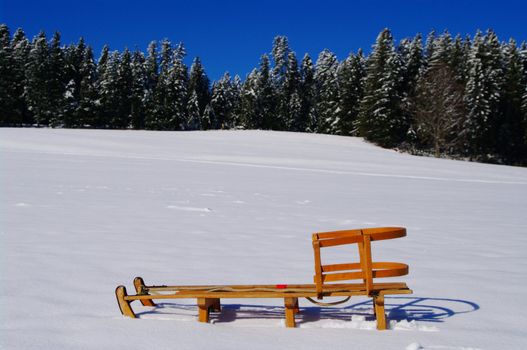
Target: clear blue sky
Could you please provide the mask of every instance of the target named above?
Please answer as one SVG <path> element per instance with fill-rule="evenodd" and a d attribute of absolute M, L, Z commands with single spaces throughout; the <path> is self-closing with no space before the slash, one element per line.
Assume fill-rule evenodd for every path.
<path fill-rule="evenodd" d="M 527 40 L 527 1 L 510 0 L 492 1 L 453 0 L 403 1 L 339 1 L 335 0 L 277 1 L 273 0 L 251 1 L 137 1 L 133 0 L 49 1 L 0 0 L 0 23 L 6 23 L 12 31 L 21 26 L 31 38 L 43 29 L 49 37 L 57 30 L 61 32 L 64 43 L 76 42 L 81 35 L 93 46 L 97 57 L 104 43 L 109 43 L 111 49 L 122 50 L 126 47 L 144 50 L 150 41 L 168 38 L 174 43 L 181 41 L 185 43 L 189 57 L 200 56 L 210 77 L 216 80 L 227 70 L 244 78 L 247 73 L 258 64 L 260 55 L 270 51 L 274 35 L 287 35 L 290 45 L 300 58 L 307 52 L 315 59 L 320 51 L 325 48 L 332 50 L 341 59 L 361 47 L 369 51 L 379 31 L 386 27 L 390 28 L 397 40 L 414 35 L 418 32 L 427 34 L 432 28 L 441 31 L 446 28 L 452 33 L 474 34 L 477 29 L 493 28 L 503 41 L 513 36 L 519 42 Z"/>

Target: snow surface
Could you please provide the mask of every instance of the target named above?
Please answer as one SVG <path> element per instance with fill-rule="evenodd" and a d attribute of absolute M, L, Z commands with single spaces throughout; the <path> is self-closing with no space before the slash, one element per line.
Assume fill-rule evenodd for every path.
<path fill-rule="evenodd" d="M 411 156 L 375 147 L 357 138 L 259 131 L 162 132 L 29 129 L 0 129 L 0 349 L 294 349 L 527 349 L 527 169 Z M 313 271 L 310 233 L 319 231 L 401 224 L 408 228 L 408 238 L 374 243 L 374 256 L 379 260 L 408 262 L 411 274 L 402 278 L 414 291 L 413 295 L 387 298 L 391 331 L 376 332 L 369 300 L 358 297 L 339 307 L 319 308 L 301 299 L 297 330 L 283 328 L 283 305 L 280 299 L 225 300 L 221 316 L 212 315 L 212 324 L 198 324 L 194 300 L 163 301 L 157 309 L 134 305 L 140 320 L 121 317 L 113 291 L 119 283 L 131 288 L 134 276 L 143 276 L 148 284 L 311 283 Z M 335 250 L 334 261 L 349 261 L 350 252 Z"/>

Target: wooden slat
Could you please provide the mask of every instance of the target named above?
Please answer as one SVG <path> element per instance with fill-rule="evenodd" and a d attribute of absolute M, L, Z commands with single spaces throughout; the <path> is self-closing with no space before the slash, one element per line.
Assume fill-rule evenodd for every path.
<path fill-rule="evenodd" d="M 233 290 L 246 289 L 259 289 L 257 288 L 272 289 L 281 292 L 293 289 L 316 290 L 316 284 L 287 284 L 285 289 L 279 289 L 273 284 L 263 284 L 261 285 L 227 285 L 222 287 L 227 287 Z M 220 286 L 208 285 L 200 285 L 200 290 L 192 289 L 196 286 L 180 286 L 174 287 L 170 286 L 151 288 L 150 291 L 155 292 L 168 292 L 183 291 L 190 292 L 194 291 L 198 292 L 201 291 L 206 291 Z M 324 285 L 324 290 L 347 289 L 355 289 L 364 287 L 364 284 L 358 283 L 336 283 L 334 284 L 328 284 Z M 382 282 L 373 284 L 379 288 L 406 288 L 406 283 L 402 282 Z"/>
<path fill-rule="evenodd" d="M 287 293 L 281 292 L 202 292 L 186 293 L 147 295 L 132 295 L 123 297 L 125 301 L 140 300 L 165 299 L 182 299 L 205 298 L 239 299 L 252 298 L 276 298 L 295 297 L 299 298 L 306 297 L 317 297 L 316 289 L 311 291 Z M 325 297 L 340 296 L 368 296 L 366 289 L 362 289 L 341 291 L 325 291 L 321 294 Z M 397 294 L 411 294 L 411 290 L 402 288 L 377 290 L 374 286 L 372 291 L 383 291 L 382 295 Z"/>
<path fill-rule="evenodd" d="M 360 269 L 361 267 L 360 263 L 347 263 L 343 264 L 337 264 L 323 265 L 322 267 L 322 271 L 325 272 L 343 271 Z"/>
<path fill-rule="evenodd" d="M 351 236 L 349 237 L 335 238 L 331 239 L 319 240 L 320 246 L 321 248 L 330 247 L 341 245 L 343 245 L 357 243 L 363 240 L 361 236 Z"/>
<path fill-rule="evenodd" d="M 361 232 L 363 234 L 367 234 L 371 236 L 371 241 L 375 241 L 398 238 L 406 236 L 406 228 L 402 227 L 381 227 L 379 228 L 367 228 L 355 230 L 347 230 L 324 232 L 320 232 L 315 234 L 319 240 L 333 239 L 340 238 L 361 236 Z M 322 244 L 321 247 L 325 247 Z"/>
<path fill-rule="evenodd" d="M 313 235 L 313 240 L 312 245 L 313 243 L 314 256 L 315 270 L 315 274 L 314 281 L 316 285 L 317 295 L 318 298 L 321 298 L 322 288 L 323 290 L 322 271 L 321 261 L 320 250 L 320 244 L 318 240 L 316 239 L 316 235 Z"/>
<path fill-rule="evenodd" d="M 318 239 L 339 238 L 338 237 L 360 236 L 361 234 L 361 230 L 359 229 L 356 229 L 352 230 L 343 230 L 326 232 L 322 232 L 316 233 Z"/>
<path fill-rule="evenodd" d="M 322 281 L 325 282 L 330 282 L 347 280 L 362 279 L 364 275 L 363 274 L 362 269 L 361 271 L 353 272 L 334 273 L 332 274 L 323 274 L 322 277 Z"/>

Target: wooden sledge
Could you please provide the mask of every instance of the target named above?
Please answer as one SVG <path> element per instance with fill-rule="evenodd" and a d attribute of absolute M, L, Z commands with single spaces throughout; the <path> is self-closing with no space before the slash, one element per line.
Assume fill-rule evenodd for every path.
<path fill-rule="evenodd" d="M 408 274 L 408 265 L 397 262 L 373 262 L 372 257 L 371 242 L 402 237 L 406 236 L 406 229 L 401 227 L 383 227 L 316 233 L 312 235 L 315 266 L 314 284 L 242 285 L 189 285 L 183 286 L 171 285 L 146 286 L 141 276 L 134 279 L 135 295 L 128 295 L 125 287 L 121 285 L 116 288 L 117 301 L 123 315 L 133 318 L 137 317 L 131 307 L 131 302 L 138 299 L 144 306 L 156 306 L 153 299 L 197 299 L 199 322 L 208 322 L 210 312 L 221 312 L 221 298 L 284 298 L 286 327 L 295 327 L 295 314 L 299 312 L 298 298 L 306 298 L 311 301 L 326 306 L 337 304 L 317 302 L 312 298 L 320 300 L 326 297 L 344 297 L 348 299 L 352 296 L 371 296 L 378 330 L 385 330 L 387 326 L 384 304 L 385 295 L 406 294 L 413 293 L 403 282 L 376 283 L 373 279 L 400 276 Z M 331 247 L 357 244 L 360 262 L 322 265 L 321 249 Z M 362 283 L 330 283 L 359 279 Z"/>

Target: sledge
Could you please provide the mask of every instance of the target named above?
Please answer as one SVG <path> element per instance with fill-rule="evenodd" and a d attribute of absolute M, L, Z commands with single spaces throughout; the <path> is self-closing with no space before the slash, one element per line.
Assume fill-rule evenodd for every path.
<path fill-rule="evenodd" d="M 221 312 L 221 299 L 240 298 L 284 298 L 284 303 L 286 327 L 296 327 L 295 316 L 300 311 L 298 299 L 303 298 L 322 306 L 336 305 L 347 301 L 353 296 L 364 296 L 371 297 L 378 330 L 387 330 L 387 322 L 384 304 L 386 295 L 411 294 L 412 290 L 403 282 L 391 282 L 377 283 L 376 279 L 407 275 L 409 271 L 408 265 L 400 262 L 377 262 L 372 259 L 372 242 L 398 238 L 406 236 L 406 229 L 402 227 L 381 227 L 314 233 L 312 239 L 315 272 L 314 277 L 314 284 L 236 285 L 145 285 L 143 278 L 137 276 L 133 282 L 136 294 L 128 295 L 125 286 L 119 285 L 115 291 L 119 307 L 123 315 L 133 318 L 137 317 L 131 307 L 132 302 L 138 300 L 145 306 L 157 306 L 153 300 L 172 299 L 197 299 L 198 322 L 209 322 L 210 312 Z M 358 262 L 323 265 L 320 250 L 343 245 L 357 245 L 359 258 Z M 321 300 L 330 297 L 345 297 L 342 301 L 326 303 Z M 361 283 L 339 283 L 351 280 L 361 280 Z"/>

